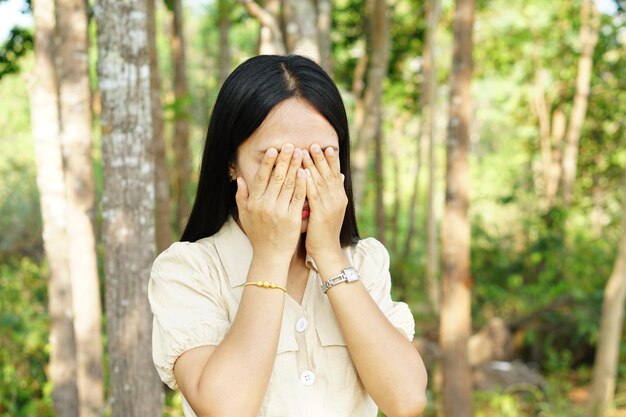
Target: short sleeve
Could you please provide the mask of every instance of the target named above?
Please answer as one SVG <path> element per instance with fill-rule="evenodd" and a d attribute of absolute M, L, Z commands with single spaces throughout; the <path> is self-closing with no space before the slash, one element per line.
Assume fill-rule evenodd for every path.
<path fill-rule="evenodd" d="M 177 388 L 173 367 L 179 356 L 186 351 L 203 345 L 218 345 L 223 339 L 229 327 L 229 323 L 226 311 L 220 299 L 220 279 L 211 263 L 211 257 L 200 251 L 195 243 L 177 242 L 159 256 L 153 264 L 148 289 L 148 296 L 154 317 L 152 337 L 153 361 L 162 381 L 173 389 Z"/>
<path fill-rule="evenodd" d="M 391 297 L 391 278 L 389 270 L 389 255 L 387 249 L 380 242 L 373 238 L 367 238 L 359 241 L 356 247 L 353 257 L 353 262 L 358 271 L 364 284 L 371 296 L 378 305 L 381 310 L 392 324 L 406 335 L 409 341 L 412 341 L 415 333 L 415 323 L 411 311 L 406 303 L 393 301 Z"/>

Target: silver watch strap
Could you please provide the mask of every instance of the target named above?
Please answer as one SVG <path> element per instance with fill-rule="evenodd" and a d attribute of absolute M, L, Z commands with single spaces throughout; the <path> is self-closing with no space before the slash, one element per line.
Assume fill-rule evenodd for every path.
<path fill-rule="evenodd" d="M 326 294 L 328 290 L 334 286 L 347 281 L 347 278 L 343 272 L 342 273 L 336 276 L 329 279 L 324 283 L 321 286 L 323 293 Z"/>
<path fill-rule="evenodd" d="M 346 282 L 350 283 L 359 280 L 358 272 L 354 267 L 350 266 L 343 269 L 341 273 L 336 276 L 330 278 L 320 286 L 325 295 L 329 289 L 341 283 Z"/>

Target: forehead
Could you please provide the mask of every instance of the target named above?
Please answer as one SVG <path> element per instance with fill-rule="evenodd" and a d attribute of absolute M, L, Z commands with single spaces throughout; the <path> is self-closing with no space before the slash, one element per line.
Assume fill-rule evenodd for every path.
<path fill-rule="evenodd" d="M 279 149 L 286 143 L 291 143 L 296 147 L 308 149 L 313 143 L 319 143 L 323 148 L 330 146 L 338 148 L 338 136 L 331 124 L 312 106 L 303 99 L 291 98 L 278 104 L 268 115 L 261 125 L 240 147 L 240 151 L 247 149 L 254 151 L 263 151 L 271 147 Z"/>

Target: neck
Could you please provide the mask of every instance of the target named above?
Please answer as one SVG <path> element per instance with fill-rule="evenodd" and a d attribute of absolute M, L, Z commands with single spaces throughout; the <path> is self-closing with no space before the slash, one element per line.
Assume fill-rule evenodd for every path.
<path fill-rule="evenodd" d="M 305 264 L 306 256 L 306 251 L 305 242 L 306 234 L 302 234 L 298 242 L 297 248 L 293 255 L 290 266 L 290 269 L 297 267 L 303 266 Z"/>

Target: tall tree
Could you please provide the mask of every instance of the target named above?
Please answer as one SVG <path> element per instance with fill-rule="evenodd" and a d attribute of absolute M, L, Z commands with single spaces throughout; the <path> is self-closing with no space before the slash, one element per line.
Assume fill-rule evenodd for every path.
<path fill-rule="evenodd" d="M 231 24 L 230 13 L 231 8 L 229 0 L 218 0 L 218 21 L 219 29 L 220 49 L 219 74 L 220 86 L 228 76 L 231 70 L 231 58 L 230 49 L 229 32 Z"/>
<path fill-rule="evenodd" d="M 239 0 L 246 8 L 249 13 L 259 21 L 260 25 L 259 54 L 277 54 L 282 55 L 287 52 L 283 34 L 280 24 L 280 16 L 281 0 L 266 0 L 265 7 L 261 7 L 258 3 L 253 0 Z"/>
<path fill-rule="evenodd" d="M 623 217 L 622 224 L 621 240 L 612 273 L 606 285 L 604 292 L 600 332 L 593 371 L 591 393 L 589 397 L 587 415 L 589 417 L 603 417 L 613 402 L 616 386 L 616 382 L 619 360 L 621 338 L 624 318 L 624 309 L 626 297 L 626 217 Z M 624 190 L 626 196 L 626 177 L 625 175 Z"/>
<path fill-rule="evenodd" d="M 333 70 L 332 59 L 332 44 L 330 35 L 332 19 L 332 0 L 317 0 L 317 27 L 319 43 L 320 57 L 320 65 L 331 75 Z"/>
<path fill-rule="evenodd" d="M 189 149 L 189 128 L 188 121 L 190 100 L 186 72 L 187 68 L 185 46 L 185 39 L 183 27 L 183 9 L 182 0 L 172 0 L 172 32 L 171 41 L 172 59 L 174 71 L 174 78 L 173 82 L 175 101 L 175 116 L 173 136 L 173 145 L 175 157 L 176 189 L 176 197 L 178 210 L 177 215 L 179 229 L 180 233 L 185 227 L 190 210 L 189 197 L 189 190 L 191 179 L 191 167 Z"/>
<path fill-rule="evenodd" d="M 54 43 L 55 25 L 54 0 L 32 0 L 35 29 L 35 63 L 33 71 L 30 95 L 33 133 L 37 171 L 37 183 L 39 191 L 43 225 L 43 235 L 44 247 L 50 270 L 48 281 L 48 308 L 50 319 L 50 342 L 51 348 L 49 368 L 49 379 L 53 385 L 52 395 L 55 412 L 61 416 L 79 417 L 79 401 L 76 380 L 77 373 L 76 350 L 73 320 L 73 312 L 70 267 L 68 258 L 66 201 L 61 144 L 56 74 L 54 62 L 56 54 Z"/>
<path fill-rule="evenodd" d="M 321 55 L 318 31 L 318 21 L 315 0 L 283 0 L 285 21 L 285 34 L 287 49 L 292 53 L 305 56 L 319 63 L 321 62 Z"/>
<path fill-rule="evenodd" d="M 565 139 L 565 145 L 563 155 L 562 197 L 565 205 L 570 205 L 572 198 L 576 173 L 580 137 L 588 106 L 593 60 L 593 54 L 598 40 L 600 25 L 600 19 L 599 12 L 594 0 L 583 0 L 581 12 L 581 27 L 580 32 L 581 54 L 579 60 L 576 81 L 576 91 L 569 120 L 569 125 Z"/>
<path fill-rule="evenodd" d="M 548 209 L 554 206 L 560 180 L 562 167 L 561 168 L 563 140 L 566 130 L 566 116 L 561 106 L 557 106 L 552 113 L 550 109 L 553 103 L 547 99 L 543 80 L 544 74 L 540 59 L 535 59 L 535 70 L 534 91 L 531 103 L 531 108 L 537 118 L 539 123 L 539 127 L 541 162 L 541 168 L 543 180 L 543 185 L 546 201 L 546 206 Z"/>
<path fill-rule="evenodd" d="M 159 253 L 166 249 L 173 241 L 171 225 L 170 194 L 170 185 L 168 172 L 164 134 L 164 124 L 163 120 L 157 50 L 156 45 L 156 29 L 155 0 L 148 0 L 148 42 L 150 66 L 150 85 L 151 111 L 153 130 L 152 142 L 155 161 L 155 203 L 156 237 L 157 250 Z"/>
<path fill-rule="evenodd" d="M 440 285 L 438 281 L 439 265 L 439 260 L 437 246 L 437 228 L 435 216 L 435 188 L 436 162 L 434 153 L 436 125 L 435 113 L 437 94 L 437 75 L 435 37 L 441 11 L 441 0 L 430 0 L 428 10 L 428 25 L 426 37 L 425 70 L 424 68 L 427 87 L 426 104 L 422 114 L 425 119 L 421 135 L 421 142 L 425 145 L 428 164 L 428 182 L 426 228 L 427 235 L 425 280 L 429 302 L 434 311 L 439 311 L 440 291 Z"/>
<path fill-rule="evenodd" d="M 100 0 L 96 9 L 98 48 L 98 75 L 102 106 L 102 154 L 104 171 L 103 228 L 105 256 L 107 326 L 109 351 L 112 415 L 121 416 L 154 417 L 162 415 L 163 387 L 151 361 L 151 340 L 152 316 L 146 294 L 148 277 L 155 254 L 154 202 L 154 157 L 152 153 L 152 129 L 148 32 L 148 6 L 146 0 L 132 0 L 121 2 L 114 0 Z"/>
<path fill-rule="evenodd" d="M 102 313 L 94 228 L 94 212 L 95 190 L 92 160 L 92 122 L 88 51 L 89 47 L 87 5 L 84 0 L 56 0 L 56 14 L 58 41 L 61 45 L 56 56 L 59 95 L 62 145 L 67 204 L 67 229 L 74 315 L 74 325 L 77 349 L 78 369 L 78 385 L 81 417 L 94 417 L 102 414 L 104 403 L 103 361 L 103 347 L 101 331 L 101 321 Z"/>
<path fill-rule="evenodd" d="M 384 178 L 383 165 L 384 161 L 383 154 L 383 143 L 382 120 L 380 120 L 376 128 L 376 134 L 374 138 L 375 148 L 375 187 L 376 191 L 375 206 L 376 234 L 377 239 L 385 245 L 386 239 L 385 233 L 386 229 L 385 213 L 384 204 Z"/>
<path fill-rule="evenodd" d="M 468 358 L 468 341 L 471 331 L 471 291 L 472 281 L 470 273 L 470 228 L 468 216 L 469 200 L 469 178 L 468 155 L 471 114 L 472 41 L 475 0 L 456 0 L 455 4 L 452 70 L 450 84 L 450 116 L 448 125 L 446 175 L 446 193 L 442 241 L 443 241 L 443 280 L 440 316 L 440 343 L 442 351 L 443 397 L 443 410 L 446 417 L 472 417 L 472 385 L 470 368 Z"/>
<path fill-rule="evenodd" d="M 383 83 L 387 73 L 389 54 L 389 17 L 385 0 L 368 0 L 366 6 L 366 16 L 369 21 L 368 52 L 371 57 L 367 77 L 367 83 L 363 93 L 363 115 L 356 120 L 355 132 L 356 136 L 354 155 L 353 177 L 355 206 L 359 208 L 363 200 L 371 144 L 376 138 L 382 123 L 382 105 Z"/>
<path fill-rule="evenodd" d="M 420 103 L 421 110 L 419 136 L 416 148 L 417 152 L 414 170 L 415 174 L 412 194 L 409 205 L 409 224 L 403 251 L 405 259 L 409 257 L 416 227 L 420 180 L 424 156 L 428 161 L 428 180 L 426 230 L 427 234 L 426 245 L 427 250 L 425 278 L 427 298 L 433 311 L 438 311 L 440 286 L 437 280 L 438 268 L 436 225 L 434 215 L 434 192 L 435 180 L 434 140 L 436 121 L 433 115 L 436 104 L 436 86 L 437 72 L 435 50 L 435 36 L 441 10 L 441 0 L 428 0 L 426 4 L 427 26 L 425 33 L 422 70 L 424 81 L 421 88 Z"/>

